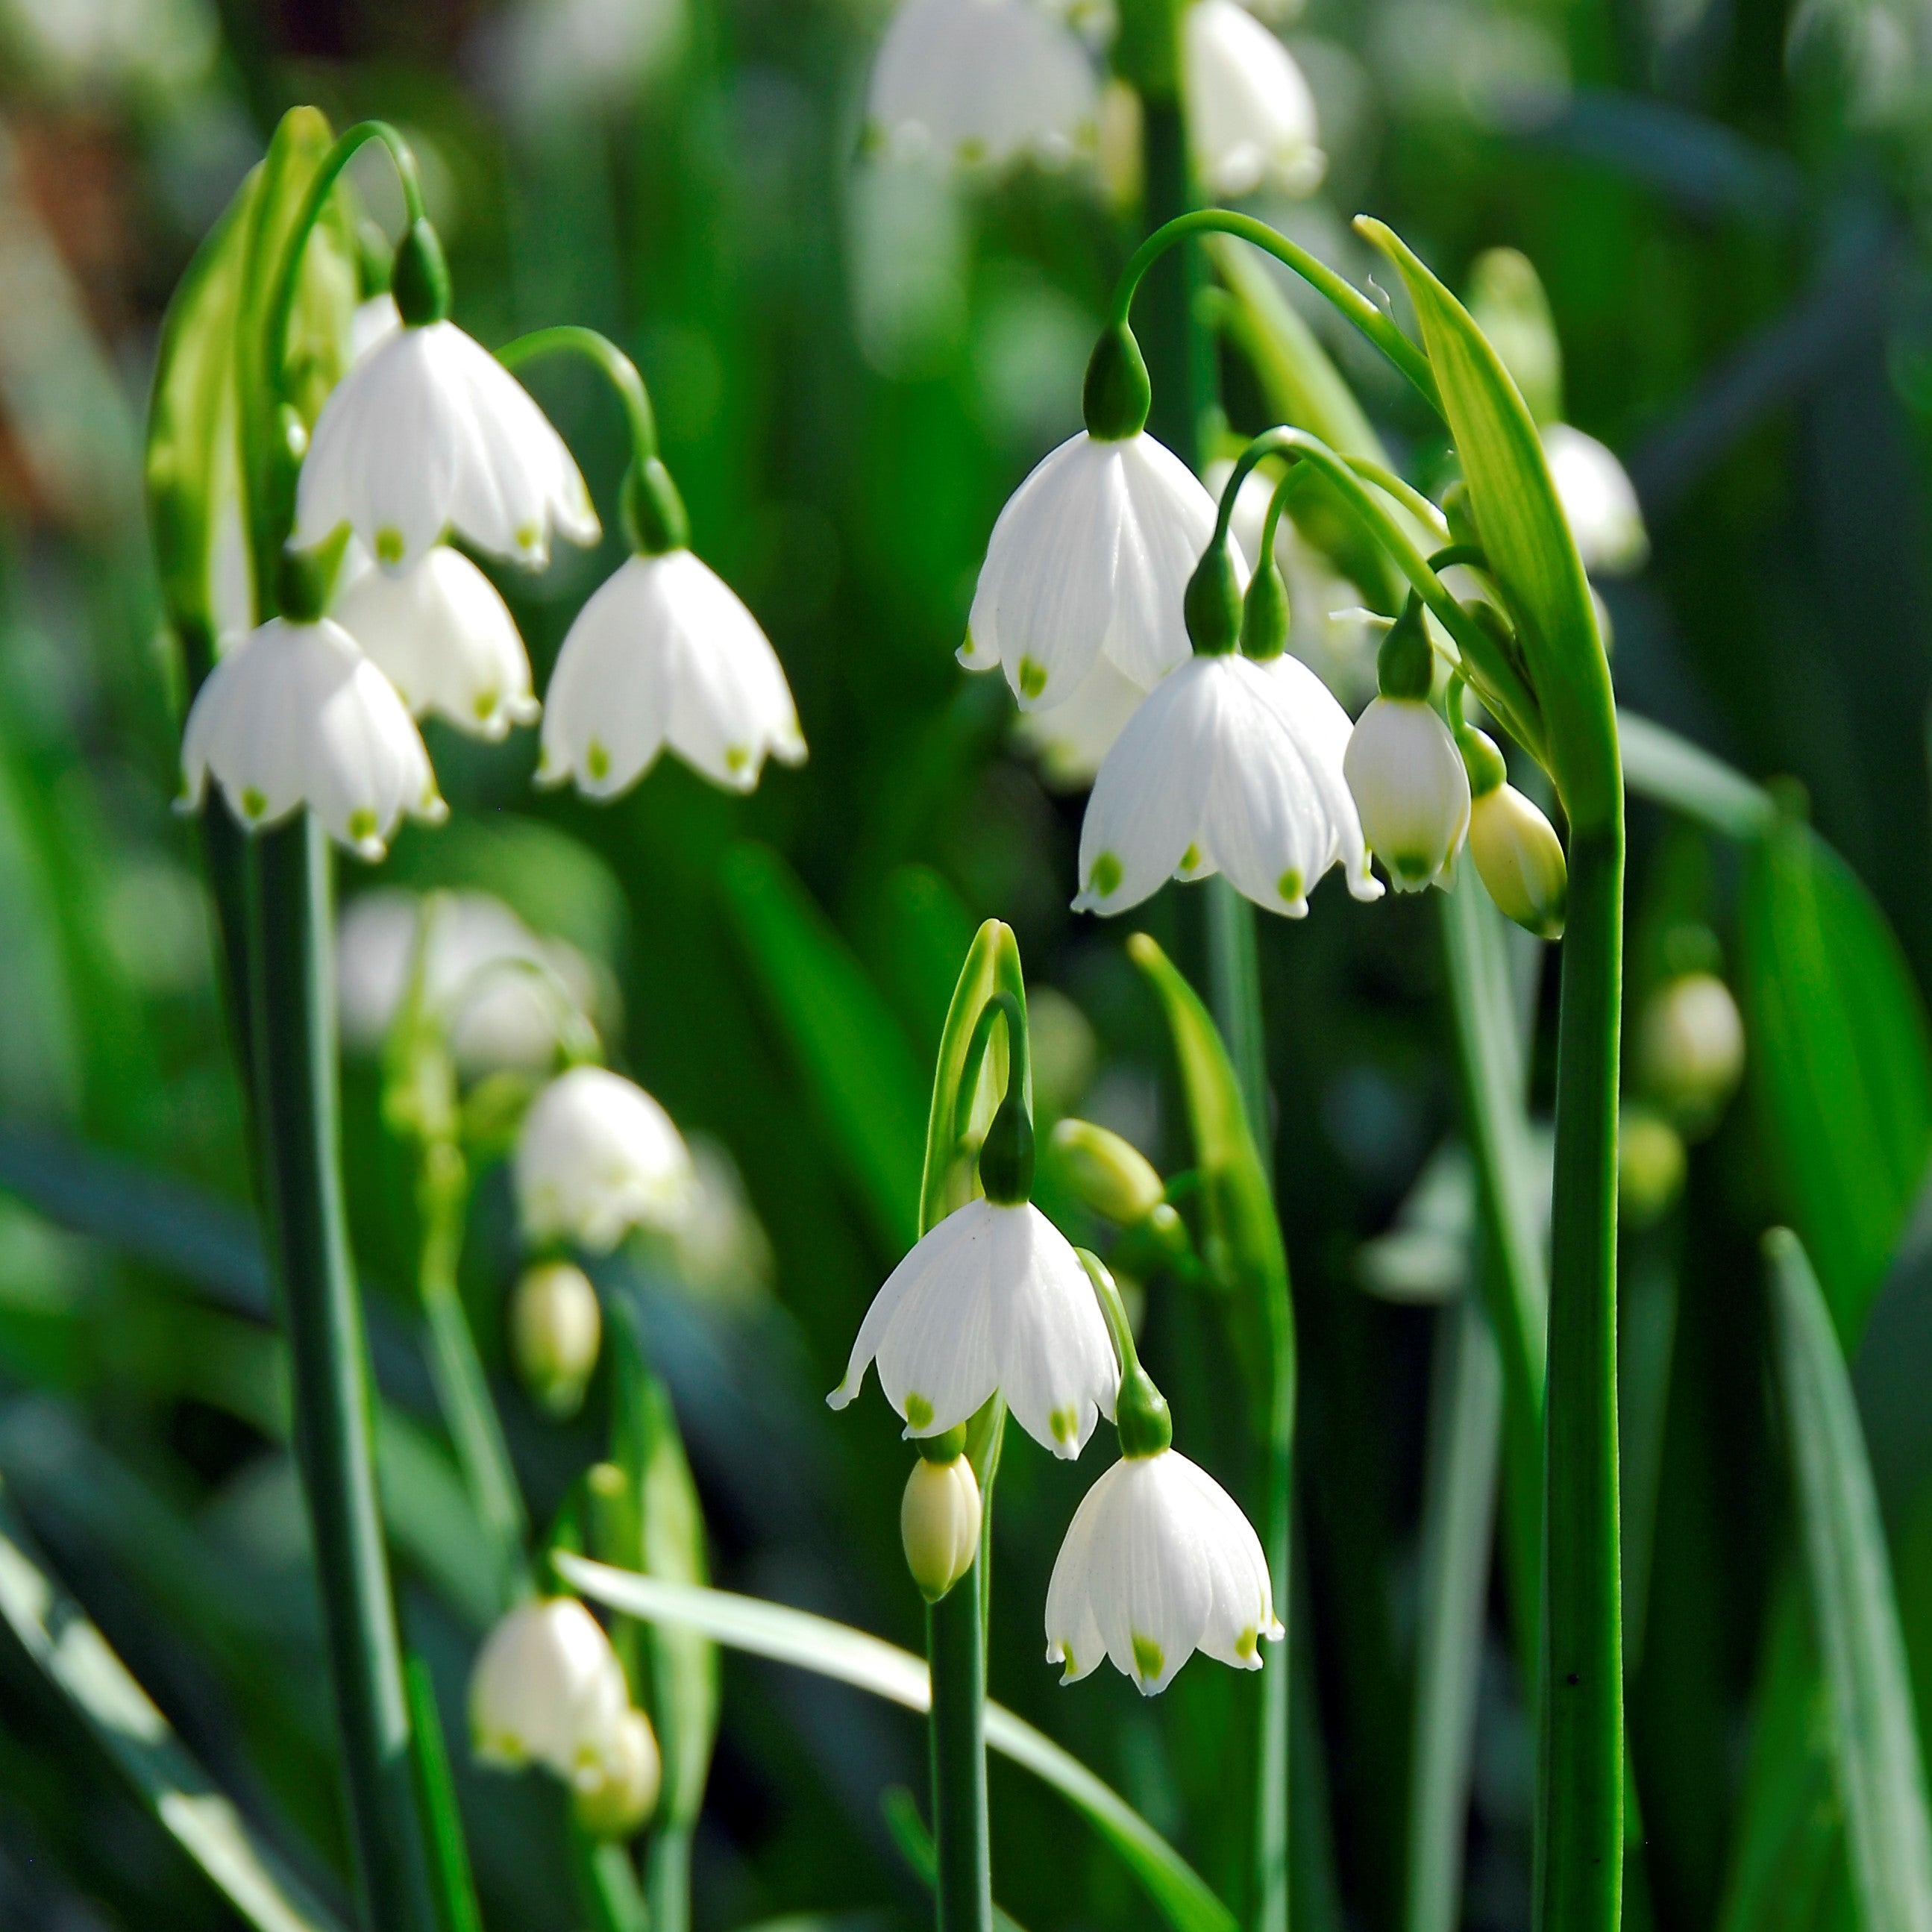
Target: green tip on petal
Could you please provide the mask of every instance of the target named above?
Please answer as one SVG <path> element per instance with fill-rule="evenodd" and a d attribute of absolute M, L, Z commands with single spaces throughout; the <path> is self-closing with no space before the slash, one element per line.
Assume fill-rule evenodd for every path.
<path fill-rule="evenodd" d="M 1022 695 L 1029 699 L 1036 699 L 1045 690 L 1048 675 L 1045 667 L 1031 656 L 1022 656 L 1017 669 Z"/>
<path fill-rule="evenodd" d="M 1291 868 L 1282 873 L 1277 882 L 1277 889 L 1281 898 L 1291 904 L 1299 902 L 1305 897 L 1305 883 L 1300 872 Z"/>
<path fill-rule="evenodd" d="M 610 760 L 608 752 L 599 740 L 592 739 L 586 746 L 584 761 L 586 771 L 594 781 L 601 782 L 608 776 L 610 768 Z"/>
<path fill-rule="evenodd" d="M 1131 1640 L 1137 1676 L 1144 1684 L 1158 1679 L 1161 1675 L 1164 1663 L 1164 1654 L 1160 1646 L 1152 1640 L 1137 1634 Z"/>
<path fill-rule="evenodd" d="M 1103 852 L 1096 859 L 1089 873 L 1088 887 L 1096 896 L 1105 898 L 1119 888 L 1124 875 L 1123 865 L 1118 856 L 1111 852 Z"/>
<path fill-rule="evenodd" d="M 266 808 L 266 800 L 260 791 L 253 788 L 246 788 L 241 794 L 240 802 L 243 814 L 250 820 L 260 819 Z"/>
<path fill-rule="evenodd" d="M 933 1420 L 934 1412 L 931 1402 L 920 1394 L 913 1392 L 907 1396 L 904 1410 L 905 1418 L 909 1426 L 914 1430 L 922 1430 L 928 1426 Z"/>
<path fill-rule="evenodd" d="M 404 554 L 405 545 L 402 533 L 395 527 L 386 526 L 375 532 L 374 547 L 378 561 L 386 565 L 392 566 L 400 563 Z"/>

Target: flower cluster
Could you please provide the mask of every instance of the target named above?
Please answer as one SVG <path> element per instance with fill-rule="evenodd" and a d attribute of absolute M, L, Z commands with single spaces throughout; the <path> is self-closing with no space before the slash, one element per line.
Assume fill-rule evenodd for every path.
<path fill-rule="evenodd" d="M 566 445 L 510 370 L 448 319 L 448 284 L 433 229 L 416 219 L 397 250 L 394 297 L 375 297 L 356 314 L 355 361 L 323 404 L 301 460 L 290 545 L 276 590 L 280 615 L 236 635 L 197 696 L 184 737 L 184 806 L 198 805 L 211 778 L 249 828 L 272 825 L 305 806 L 336 839 L 364 859 L 380 860 L 404 814 L 434 822 L 446 814 L 416 720 L 432 714 L 466 734 L 494 740 L 539 717 L 527 654 L 504 598 L 465 550 L 529 570 L 547 566 L 554 538 L 594 544 L 602 527 Z M 683 507 L 657 453 L 654 423 L 634 369 L 599 338 L 566 329 L 528 339 L 530 349 L 578 348 L 603 365 L 631 406 L 633 452 L 623 518 L 634 554 L 588 602 L 565 638 L 544 709 L 540 778 L 608 799 L 638 782 L 667 746 L 715 784 L 740 792 L 755 787 L 767 756 L 799 763 L 806 750 L 783 670 L 762 629 L 728 587 L 690 550 Z"/>

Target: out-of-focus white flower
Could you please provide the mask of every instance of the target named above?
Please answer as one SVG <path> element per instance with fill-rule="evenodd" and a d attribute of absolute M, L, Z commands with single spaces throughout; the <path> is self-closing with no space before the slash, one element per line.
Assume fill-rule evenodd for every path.
<path fill-rule="evenodd" d="M 1184 606 L 1186 586 L 1214 531 L 1216 506 L 1199 482 L 1172 453 L 1143 431 L 1114 441 L 1078 434 L 1042 460 L 1000 512 L 980 575 L 960 662 L 971 670 L 1001 665 L 1023 710 L 1044 709 L 1077 693 L 1102 656 L 1131 682 L 1149 689 L 1189 654 Z"/>
<path fill-rule="evenodd" d="M 721 1301 L 752 1300 L 770 1285 L 775 1264 L 770 1240 L 748 1196 L 742 1177 L 727 1149 L 706 1136 L 692 1136 L 689 1143 L 696 1178 L 696 1192 L 691 1209 L 672 1234 L 678 1273 L 688 1286 Z"/>
<path fill-rule="evenodd" d="M 400 572 L 368 568 L 337 594 L 332 615 L 398 690 L 415 716 L 436 713 L 467 734 L 490 740 L 502 740 L 512 725 L 532 724 L 538 715 L 527 656 L 509 610 L 486 575 L 458 550 L 439 544 Z"/>
<path fill-rule="evenodd" d="M 652 77 L 678 59 L 686 44 L 688 25 L 687 0 L 523 0 L 492 20 L 481 64 L 490 91 L 522 124 L 536 128 L 556 117 L 621 108 Z"/>
<path fill-rule="evenodd" d="M 920 1457 L 916 1461 L 902 1497 L 901 1520 L 902 1546 L 913 1580 L 928 1601 L 936 1602 L 946 1594 L 971 1567 L 978 1551 L 982 1516 L 982 1497 L 970 1462 L 962 1455 L 940 1463 Z"/>
<path fill-rule="evenodd" d="M 1196 172 L 1210 196 L 1238 198 L 1267 184 L 1292 195 L 1306 195 L 1319 185 L 1326 169 L 1313 94 L 1294 58 L 1277 37 L 1234 0 L 1192 0 L 1184 20 L 1184 79 Z"/>
<path fill-rule="evenodd" d="M 939 1434 L 969 1418 L 998 1390 L 1018 1423 L 1042 1445 L 1062 1458 L 1076 1457 L 1092 1432 L 1098 1412 L 1111 1414 L 1119 1374 L 1106 1328 L 1087 1274 L 1066 1239 L 1030 1203 L 1003 1204 L 980 1198 L 964 1204 L 934 1226 L 902 1262 L 874 1298 L 855 1341 L 844 1379 L 827 1400 L 839 1409 L 857 1395 L 867 1366 L 876 1358 L 883 1390 L 914 1438 Z"/>
<path fill-rule="evenodd" d="M 473 1750 L 481 1761 L 512 1769 L 538 1763 L 578 1789 L 594 1790 L 622 1769 L 626 1741 L 619 1735 L 630 1704 L 622 1668 L 602 1628 L 579 1600 L 561 1597 L 524 1603 L 506 1614 L 490 1631 L 478 1656 L 470 1684 L 470 1712 Z"/>
<path fill-rule="evenodd" d="M 439 896 L 430 910 L 422 996 L 446 1028 L 448 1046 L 459 1071 L 468 1077 L 507 1068 L 542 1072 L 550 1066 L 571 1016 L 563 1001 L 587 1015 L 596 1000 L 595 975 L 584 956 L 562 940 L 535 935 L 508 906 L 486 893 L 460 891 Z M 352 1050 L 371 1054 L 380 1052 L 409 986 L 422 934 L 424 902 L 412 892 L 386 888 L 358 895 L 345 908 L 338 926 L 337 964 L 338 1014 L 343 1040 Z"/>
<path fill-rule="evenodd" d="M 1700 970 L 1678 975 L 1659 988 L 1646 1004 L 1638 1036 L 1640 1066 L 1647 1089 L 1694 1136 L 1709 1130 L 1735 1091 L 1743 1073 L 1746 1043 L 1742 1017 L 1728 986 L 1714 973 Z"/>
<path fill-rule="evenodd" d="M 212 776 L 239 820 L 251 829 L 272 824 L 305 805 L 332 836 L 364 860 L 380 860 L 404 814 L 436 824 L 447 815 L 420 734 L 396 691 L 340 627 L 326 618 L 305 624 L 278 618 L 259 628 L 220 659 L 197 694 L 183 733 L 184 810 L 197 806 Z"/>
<path fill-rule="evenodd" d="M 483 550 L 537 568 L 547 562 L 553 528 L 578 544 L 594 543 L 600 529 L 582 478 L 564 442 L 515 377 L 454 324 L 444 321 L 400 328 L 350 368 L 322 406 L 298 479 L 294 544 L 304 549 L 322 544 L 346 523 L 385 568 L 400 571 L 452 529 Z"/>
<path fill-rule="evenodd" d="M 402 328 L 401 318 L 393 296 L 386 291 L 360 302 L 352 314 L 350 327 L 349 350 L 351 365 L 359 362 Z"/>
<path fill-rule="evenodd" d="M 1146 899 L 1170 876 L 1190 881 L 1220 872 L 1255 903 L 1292 917 L 1306 913 L 1307 893 L 1332 865 L 1342 865 L 1352 896 L 1368 900 L 1380 896 L 1341 764 L 1348 720 L 1308 668 L 1284 654 L 1263 665 L 1232 654 L 1192 657 L 1149 694 L 1102 765 L 1082 826 L 1076 908 L 1116 914 Z"/>
<path fill-rule="evenodd" d="M 1448 730 L 1424 698 L 1378 697 L 1364 712 L 1348 741 L 1343 767 L 1370 845 L 1382 862 L 1398 892 L 1418 891 L 1446 878 L 1468 832 L 1471 807 L 1470 786 L 1463 760 Z"/>
<path fill-rule="evenodd" d="M 1016 742 L 1038 760 L 1044 779 L 1055 789 L 1076 790 L 1090 786 L 1105 758 L 1144 698 L 1144 692 L 1103 656 L 1095 662 L 1085 678 L 1064 700 L 1044 710 L 1022 712 L 1015 726 Z"/>
<path fill-rule="evenodd" d="M 767 754 L 792 765 L 807 755 L 793 699 L 776 653 L 756 621 L 730 588 L 687 548 L 633 556 L 588 600 L 566 635 L 547 694 L 538 782 L 556 785 L 574 777 L 580 790 L 598 799 L 616 796 L 639 780 L 667 744 L 701 775 L 724 789 L 746 793 L 757 786 Z"/>
<path fill-rule="evenodd" d="M 576 1822 L 592 1837 L 620 1841 L 629 1839 L 647 1821 L 656 1808 L 662 1784 L 662 1757 L 656 1735 L 646 1714 L 634 1708 L 626 1710 L 617 1724 L 614 1765 L 593 1779 L 578 1780 L 572 1805 Z"/>
<path fill-rule="evenodd" d="M 1046 1604 L 1047 1661 L 1062 1664 L 1067 1683 L 1088 1675 L 1106 1656 L 1147 1696 L 1160 1693 L 1196 1649 L 1236 1668 L 1260 1669 L 1259 1640 L 1285 1634 L 1274 1610 L 1268 1570 L 1256 1534 L 1239 1508 L 1211 1476 L 1170 1448 L 1147 1456 L 1125 1456 L 1100 1478 L 1076 1512 L 1052 1574 Z"/>
<path fill-rule="evenodd" d="M 868 103 L 868 143 L 896 159 L 933 158 L 944 164 L 970 168 L 998 168 L 1024 156 L 1055 167 L 1094 150 L 1097 142 L 1098 83 L 1093 62 L 1081 43 L 1036 0 L 905 0 L 890 22 L 874 64 Z"/>
<path fill-rule="evenodd" d="M 1648 557 L 1648 540 L 1634 488 L 1618 459 L 1605 445 L 1568 424 L 1552 422 L 1542 430 L 1544 448 L 1553 484 L 1586 568 L 1593 574 L 1624 575 L 1640 569 Z"/>
<path fill-rule="evenodd" d="M 568 1416 L 579 1407 L 601 1351 L 602 1315 L 595 1288 L 580 1269 L 568 1262 L 549 1262 L 526 1270 L 518 1282 L 512 1301 L 510 1327 L 511 1352 L 520 1380 L 535 1400 L 554 1416 Z"/>
<path fill-rule="evenodd" d="M 694 1182 L 690 1154 L 676 1127 L 657 1100 L 633 1083 L 603 1068 L 580 1065 L 547 1085 L 531 1106 L 523 1122 L 514 1157 L 515 1191 L 524 1239 L 532 1246 L 566 1240 L 591 1252 L 607 1252 L 632 1228 L 673 1230 L 689 1210 Z"/>

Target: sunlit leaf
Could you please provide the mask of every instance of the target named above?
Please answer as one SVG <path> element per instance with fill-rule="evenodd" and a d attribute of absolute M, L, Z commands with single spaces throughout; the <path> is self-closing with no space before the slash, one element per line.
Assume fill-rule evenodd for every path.
<path fill-rule="evenodd" d="M 0 1614 L 40 1672 L 68 1703 L 164 1828 L 246 1921 L 260 1932 L 338 1932 L 338 1924 L 191 1758 L 163 1715 L 88 1618 L 52 1579 L 32 1550 L 9 1504 L 0 1498 Z"/>
<path fill-rule="evenodd" d="M 723 1644 L 844 1682 L 917 1713 L 930 1708 L 930 1680 L 926 1660 L 879 1639 L 820 1616 L 748 1597 L 663 1582 L 560 1554 L 555 1560 L 560 1574 L 582 1594 L 633 1616 L 688 1623 Z M 989 1702 L 986 1708 L 986 1738 L 990 1748 L 1034 1772 L 1081 1810 L 1129 1866 L 1162 1915 L 1178 1932 L 1234 1932 L 1235 1920 L 1184 1858 L 1110 1787 L 1048 1738 L 1001 1706 Z"/>
<path fill-rule="evenodd" d="M 1795 1473 L 1798 1513 L 1813 1618 L 1829 1697 L 1834 1765 L 1860 1923 L 1866 1932 L 1927 1932 L 1932 1926 L 1932 1822 L 1928 1822 L 1925 1778 L 1887 1550 L 1850 1382 L 1830 1312 L 1802 1244 L 1786 1229 L 1767 1236 L 1779 1376 Z"/>

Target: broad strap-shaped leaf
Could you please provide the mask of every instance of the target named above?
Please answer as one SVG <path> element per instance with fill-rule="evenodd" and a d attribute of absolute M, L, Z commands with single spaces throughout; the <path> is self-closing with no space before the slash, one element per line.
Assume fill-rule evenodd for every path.
<path fill-rule="evenodd" d="M 1783 817 L 1753 851 L 1742 904 L 1739 980 L 1750 1038 L 1754 1094 L 1783 1204 L 1819 1274 L 1842 1346 L 1854 1349 L 1932 1155 L 1932 1056 L 1923 1004 L 1886 918 L 1844 862 L 1802 821 Z"/>
<path fill-rule="evenodd" d="M 1855 1897 L 1863 1932 L 1932 1932 L 1932 1823 L 1928 1823 L 1925 1777 L 1886 1543 L 1849 1375 L 1831 1313 L 1802 1244 L 1786 1229 L 1767 1235 L 1779 1377 L 1796 1478 L 1795 1487 L 1810 1604 L 1832 1719 L 1832 1750 Z"/>
<path fill-rule="evenodd" d="M 962 968 L 944 1027 L 932 1090 L 921 1184 L 919 1232 L 922 1234 L 980 1192 L 972 1156 L 982 1137 L 1008 1078 L 1009 1045 L 1004 1026 L 994 1029 L 980 1066 L 972 1070 L 973 1088 L 964 1093 L 968 1060 L 982 1011 L 991 998 L 1002 992 L 1012 994 L 1024 1011 L 1025 988 L 1017 943 L 1011 928 L 1001 921 L 988 919 L 976 933 Z M 1030 1113 L 1032 1104 L 1030 1066 L 1027 1066 L 1023 1100 Z"/>
<path fill-rule="evenodd" d="M 204 1773 L 97 1628 L 47 1571 L 8 1502 L 0 1496 L 0 1615 L 42 1676 L 67 1701 L 168 1833 L 256 1932 L 340 1932 L 340 1925 Z"/>
<path fill-rule="evenodd" d="M 1584 569 L 1555 490 L 1534 421 L 1497 354 L 1461 304 L 1390 229 L 1366 218 L 1358 224 L 1396 262 L 1412 302 L 1467 485 L 1481 543 L 1522 644 L 1542 710 L 1554 776 L 1574 827 L 1588 832 L 1621 822 L 1622 794 L 1610 676 Z"/>
<path fill-rule="evenodd" d="M 1655 722 L 1620 708 L 1618 715 L 1619 742 L 1626 784 L 1630 790 L 1728 837 L 1750 842 L 1762 836 L 1777 820 L 1777 803 L 1770 793 L 1703 748 Z"/>
<path fill-rule="evenodd" d="M 583 1595 L 633 1617 L 686 1624 L 734 1648 L 818 1672 L 923 1714 L 931 1706 L 930 1679 L 926 1660 L 881 1640 L 823 1617 L 752 1598 L 636 1575 L 560 1552 L 554 1559 L 560 1574 Z M 1234 1917 L 1178 1852 L 1102 1780 L 1039 1731 L 1000 1705 L 989 1702 L 986 1708 L 986 1740 L 993 1749 L 1034 1773 L 1078 1808 L 1126 1863 L 1162 1916 L 1177 1932 L 1237 1932 Z"/>
<path fill-rule="evenodd" d="M 920 1178 L 916 1150 L 922 1143 L 923 1086 L 904 1036 L 858 961 L 782 857 L 770 848 L 746 842 L 728 852 L 722 870 L 724 892 L 768 1007 L 883 1246 L 897 1256 L 916 1239 Z"/>

